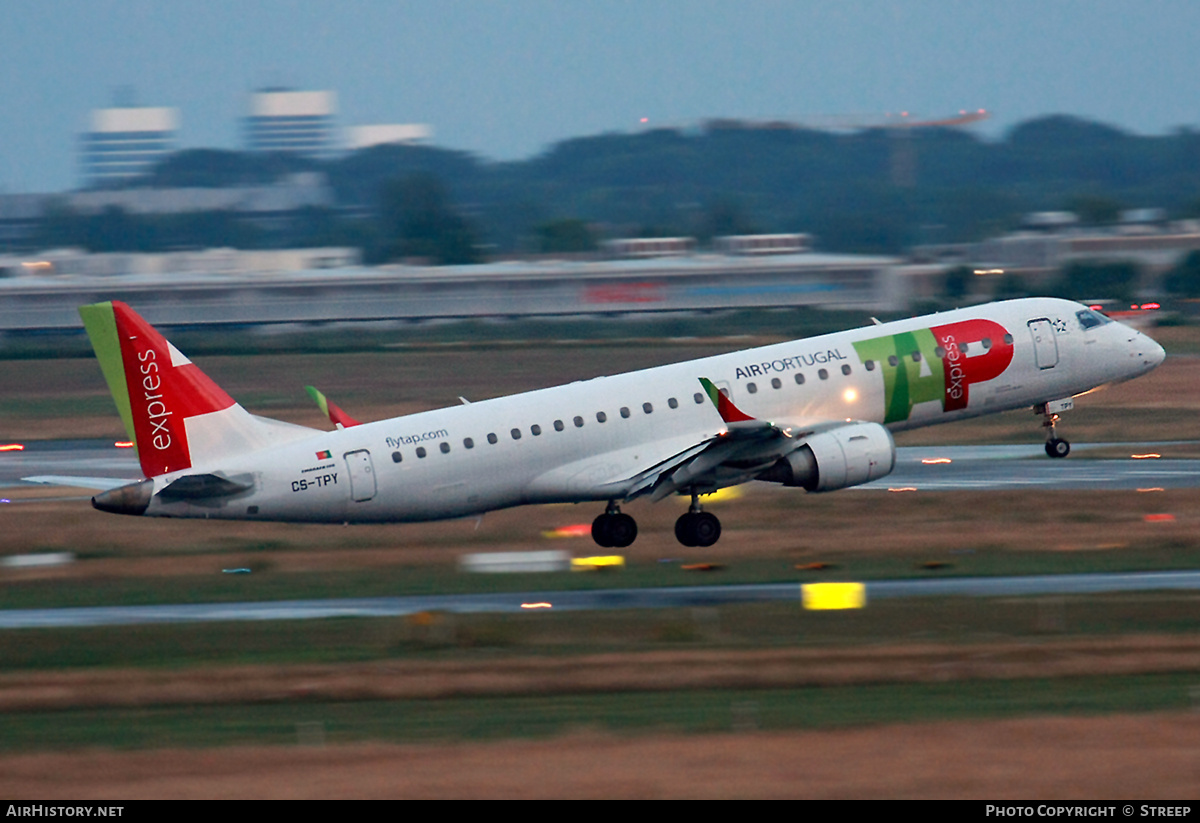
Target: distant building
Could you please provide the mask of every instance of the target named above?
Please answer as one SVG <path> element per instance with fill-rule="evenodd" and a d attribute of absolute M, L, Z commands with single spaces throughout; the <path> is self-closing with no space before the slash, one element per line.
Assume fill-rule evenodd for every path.
<path fill-rule="evenodd" d="M 329 158 L 340 148 L 335 124 L 336 96 L 334 92 L 313 91 L 264 90 L 251 95 L 250 112 L 244 122 L 246 147 L 249 151 L 294 153 L 316 158 Z"/>
<path fill-rule="evenodd" d="M 146 173 L 166 155 L 175 150 L 180 118 L 178 110 L 173 108 L 125 107 L 93 110 L 89 130 L 81 135 L 81 157 L 85 186 L 99 187 L 122 182 Z"/>
<path fill-rule="evenodd" d="M 367 148 L 378 145 L 397 144 L 415 144 L 427 142 L 432 138 L 433 131 L 431 126 L 423 124 L 382 124 L 351 127 L 346 128 L 346 148 L 351 151 Z"/>

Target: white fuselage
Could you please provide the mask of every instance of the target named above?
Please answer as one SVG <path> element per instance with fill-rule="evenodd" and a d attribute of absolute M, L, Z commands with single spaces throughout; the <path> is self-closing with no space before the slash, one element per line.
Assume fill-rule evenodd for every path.
<path fill-rule="evenodd" d="M 744 413 L 798 432 L 837 421 L 870 421 L 900 430 L 1033 405 L 1077 394 L 1147 372 L 1163 360 L 1162 348 L 1139 332 L 1114 321 L 1090 326 L 1078 316 L 1086 307 L 1060 299 L 1030 298 L 931 315 L 414 414 L 325 433 L 189 470 L 253 478 L 252 491 L 209 501 L 153 499 L 146 515 L 339 522 L 417 521 L 455 517 L 523 504 L 623 499 L 628 479 L 718 433 L 726 427 L 698 381 L 704 376 L 723 389 Z M 156 477 L 156 490 L 179 475 Z"/>

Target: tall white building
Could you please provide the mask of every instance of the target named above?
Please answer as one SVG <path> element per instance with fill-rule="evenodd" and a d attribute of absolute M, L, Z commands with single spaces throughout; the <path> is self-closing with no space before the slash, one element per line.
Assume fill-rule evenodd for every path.
<path fill-rule="evenodd" d="M 93 110 L 90 119 L 90 130 L 82 134 L 80 152 L 85 185 L 93 187 L 120 182 L 146 173 L 158 162 L 175 149 L 180 120 L 179 111 L 173 108 L 137 107 L 122 107 Z"/>
<path fill-rule="evenodd" d="M 334 121 L 336 110 L 336 96 L 334 92 L 314 91 L 265 90 L 252 94 L 250 104 L 250 112 L 244 121 L 246 148 L 252 151 L 294 153 L 319 158 L 329 157 L 340 148 Z"/>

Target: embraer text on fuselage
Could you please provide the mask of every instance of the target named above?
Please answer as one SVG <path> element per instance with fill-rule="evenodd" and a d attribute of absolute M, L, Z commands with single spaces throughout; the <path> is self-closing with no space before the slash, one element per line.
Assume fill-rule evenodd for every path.
<path fill-rule="evenodd" d="M 735 378 L 740 380 L 756 376 L 764 376 L 774 373 L 786 372 L 802 368 L 846 360 L 848 358 L 838 349 L 831 349 L 801 355 L 776 359 L 742 366 L 736 368 Z"/>

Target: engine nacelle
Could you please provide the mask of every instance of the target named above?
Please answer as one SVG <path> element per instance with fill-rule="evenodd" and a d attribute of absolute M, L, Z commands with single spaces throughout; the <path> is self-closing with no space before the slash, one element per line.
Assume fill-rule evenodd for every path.
<path fill-rule="evenodd" d="M 876 423 L 859 422 L 847 424 L 806 438 L 800 447 L 779 460 L 756 479 L 781 483 L 786 486 L 801 487 L 809 491 L 829 491 L 863 484 L 888 475 L 894 468 L 896 451 L 892 436 L 886 428 Z"/>

